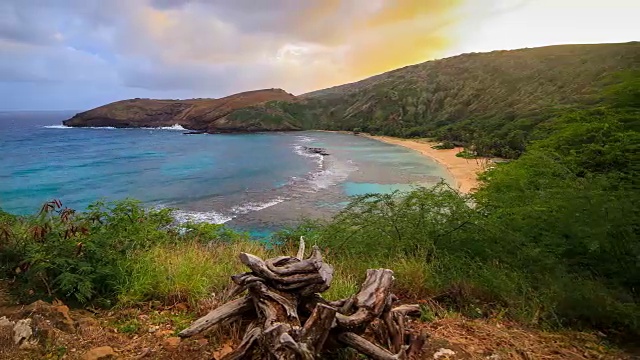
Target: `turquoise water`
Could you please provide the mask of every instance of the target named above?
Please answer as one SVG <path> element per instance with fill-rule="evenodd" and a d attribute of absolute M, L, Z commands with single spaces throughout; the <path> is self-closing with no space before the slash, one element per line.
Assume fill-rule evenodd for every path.
<path fill-rule="evenodd" d="M 342 185 L 345 192 L 348 196 L 355 196 L 368 194 L 373 193 L 382 193 L 380 194 L 391 193 L 397 191 L 404 192 L 412 190 L 416 186 L 409 184 L 389 184 L 367 183 L 362 183 L 346 182 Z"/>
<path fill-rule="evenodd" d="M 325 216 L 327 212 L 337 211 L 348 202 L 348 196 L 374 192 L 387 192 L 410 189 L 412 183 L 435 183 L 448 176 L 438 164 L 407 149 L 356 136 L 317 132 L 275 133 L 232 135 L 185 135 L 178 129 L 82 129 L 61 127 L 60 122 L 74 114 L 62 112 L 40 113 L 0 113 L 0 209 L 14 213 L 27 214 L 36 212 L 43 202 L 60 198 L 66 206 L 81 210 L 98 199 L 113 200 L 134 197 L 149 206 L 166 206 L 179 209 L 175 216 L 180 220 L 187 220 L 234 223 L 258 234 L 298 220 L 304 216 Z M 331 155 L 326 157 L 305 153 L 303 146 L 325 147 Z"/>

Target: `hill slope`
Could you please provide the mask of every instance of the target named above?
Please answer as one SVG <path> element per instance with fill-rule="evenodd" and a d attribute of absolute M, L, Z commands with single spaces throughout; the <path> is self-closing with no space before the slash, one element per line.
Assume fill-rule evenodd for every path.
<path fill-rule="evenodd" d="M 235 132 L 277 130 L 298 130 L 299 126 L 293 121 L 274 121 L 270 122 L 240 121 L 236 118 L 227 117 L 236 110 L 268 101 L 294 101 L 296 97 L 280 89 L 266 89 L 241 93 L 218 99 L 163 100 L 145 99 L 133 99 L 120 101 L 105 105 L 76 115 L 72 118 L 63 122 L 64 125 L 79 127 L 153 127 L 170 126 L 178 124 L 188 129 L 213 133 L 220 132 Z"/>
<path fill-rule="evenodd" d="M 567 108 L 594 108 L 602 102 L 602 89 L 617 82 L 614 75 L 626 71 L 640 70 L 640 42 L 615 44 L 564 45 L 485 53 L 472 53 L 405 67 L 352 83 L 313 92 L 296 97 L 279 89 L 260 90 L 242 93 L 219 99 L 165 100 L 133 99 L 109 104 L 77 115 L 63 123 L 70 126 L 106 126 L 123 127 L 170 126 L 177 123 L 189 129 L 210 132 L 232 132 L 305 129 L 358 130 L 374 134 L 404 137 L 431 137 L 465 144 L 481 154 L 512 158 L 520 156 L 529 140 L 537 138 L 542 125 Z"/>
<path fill-rule="evenodd" d="M 293 105 L 302 123 L 311 128 L 338 130 L 352 130 L 357 128 L 369 133 L 405 137 L 435 137 L 474 145 L 481 152 L 508 157 L 519 155 L 539 124 L 553 117 L 556 110 L 568 107 L 592 107 L 599 104 L 601 89 L 615 81 L 611 75 L 625 70 L 640 69 L 640 42 L 618 44 L 566 45 L 485 53 L 472 53 L 401 68 L 357 82 L 300 95 L 306 103 Z"/>

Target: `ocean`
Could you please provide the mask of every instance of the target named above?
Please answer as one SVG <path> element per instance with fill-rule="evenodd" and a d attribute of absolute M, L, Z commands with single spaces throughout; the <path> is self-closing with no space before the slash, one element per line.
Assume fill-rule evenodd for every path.
<path fill-rule="evenodd" d="M 453 182 L 446 170 L 435 162 L 408 149 L 353 135 L 311 131 L 279 133 L 200 135 L 186 135 L 180 126 L 148 129 L 68 128 L 61 125 L 61 121 L 72 116 L 75 112 L 0 112 L 0 208 L 11 213 L 34 214 L 46 200 L 60 199 L 66 207 L 82 210 L 96 200 L 116 200 L 131 197 L 141 201 L 147 206 L 176 208 L 175 216 L 178 221 L 201 221 L 221 223 L 258 233 L 296 224 L 304 217 L 327 218 L 341 209 L 349 200 L 350 196 L 373 192 L 384 193 L 396 190 L 407 190 L 416 185 L 432 185 L 442 180 Z M 325 148 L 329 155 L 323 156 L 305 151 L 304 146 Z"/>

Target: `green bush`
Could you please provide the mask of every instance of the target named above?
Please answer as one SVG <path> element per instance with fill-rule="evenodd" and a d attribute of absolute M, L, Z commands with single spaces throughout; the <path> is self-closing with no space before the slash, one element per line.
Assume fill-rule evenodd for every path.
<path fill-rule="evenodd" d="M 455 148 L 455 144 L 452 142 L 448 141 L 444 141 L 439 144 L 432 146 L 432 148 L 440 150 L 450 149 L 454 149 Z"/>
<path fill-rule="evenodd" d="M 246 235 L 236 233 L 220 225 L 208 224 L 187 224 L 179 228 L 174 226 L 170 209 L 146 209 L 133 199 L 106 204 L 102 202 L 97 202 L 89 206 L 86 212 L 78 213 L 65 207 L 57 200 L 45 204 L 37 215 L 24 217 L 3 216 L 0 220 L 0 232 L 4 233 L 0 258 L 3 272 L 16 279 L 18 297 L 24 300 L 43 299 L 58 299 L 79 303 L 96 301 L 104 305 L 113 305 L 113 301 L 134 291 L 128 288 L 127 284 L 135 287 L 142 279 L 131 278 L 141 276 L 140 267 L 147 263 L 149 271 L 155 266 L 160 270 L 168 264 L 143 262 L 170 248 L 177 252 L 185 251 L 180 245 L 193 249 L 193 244 L 224 243 L 236 243 L 247 239 Z M 201 282 L 196 290 L 184 290 L 188 297 L 193 293 L 202 294 Z M 136 296 L 147 298 L 154 296 L 137 291 Z M 150 283 L 161 293 L 157 283 Z"/>

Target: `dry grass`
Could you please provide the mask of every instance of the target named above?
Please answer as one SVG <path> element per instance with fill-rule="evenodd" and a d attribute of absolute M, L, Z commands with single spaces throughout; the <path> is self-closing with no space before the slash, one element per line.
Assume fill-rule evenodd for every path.
<path fill-rule="evenodd" d="M 533 329 L 528 329 L 513 323 L 489 319 L 475 320 L 467 319 L 457 314 L 428 323 L 415 324 L 416 329 L 426 329 L 433 339 L 446 342 L 454 349 L 461 351 L 470 359 L 485 359 L 496 354 L 498 359 L 570 359 L 574 360 L 595 359 L 635 359 L 635 356 L 607 346 L 603 338 L 591 333 L 566 331 L 558 332 L 549 332 Z"/>

